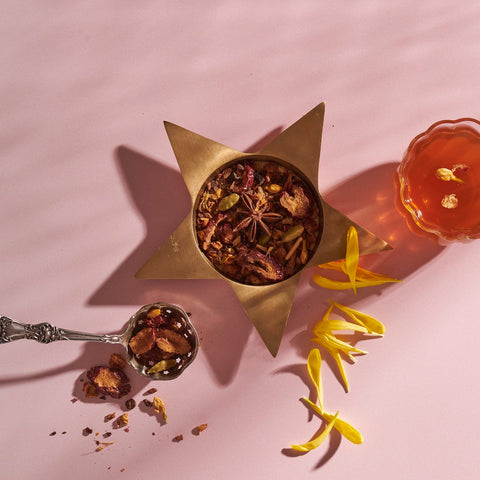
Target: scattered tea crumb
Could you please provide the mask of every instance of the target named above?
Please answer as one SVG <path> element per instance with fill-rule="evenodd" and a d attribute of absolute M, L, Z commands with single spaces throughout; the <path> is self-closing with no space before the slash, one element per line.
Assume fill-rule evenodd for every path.
<path fill-rule="evenodd" d="M 55 436 L 57 432 L 56 431 L 52 431 L 49 435 L 50 436 Z"/>
<path fill-rule="evenodd" d="M 143 402 L 146 407 L 151 407 L 153 406 L 153 402 L 147 399 L 144 399 Z"/>
<path fill-rule="evenodd" d="M 183 435 L 179 434 L 181 435 L 178 435 L 174 437 L 173 436 L 172 442 L 173 442 L 177 443 L 182 441 L 183 439 Z"/>
<path fill-rule="evenodd" d="M 192 432 L 194 435 L 198 435 L 202 432 L 207 428 L 207 424 L 206 423 L 196 426 L 192 431 Z"/>
<path fill-rule="evenodd" d="M 98 391 L 96 387 L 91 383 L 84 383 L 83 388 L 84 393 L 87 398 L 94 398 L 98 396 Z"/>
<path fill-rule="evenodd" d="M 87 436 L 93 433 L 93 430 L 91 428 L 87 427 L 85 427 L 82 432 L 83 435 L 86 436 Z"/>
<path fill-rule="evenodd" d="M 124 413 L 120 417 L 119 416 L 115 424 L 114 428 L 122 428 L 128 425 L 129 421 L 129 418 L 128 413 Z"/>
<path fill-rule="evenodd" d="M 127 427 L 123 430 L 128 433 L 130 430 L 130 429 L 131 428 Z"/>
<path fill-rule="evenodd" d="M 73 398 L 70 400 L 72 404 L 77 402 L 79 400 L 77 398 Z"/>
<path fill-rule="evenodd" d="M 157 389 L 155 388 L 151 388 L 145 392 L 144 393 L 143 395 L 149 395 L 153 394 L 157 392 Z"/>
<path fill-rule="evenodd" d="M 62 434 L 63 435 L 64 435 L 68 432 L 64 431 L 60 433 Z"/>
<path fill-rule="evenodd" d="M 103 438 L 108 438 L 113 434 L 110 432 L 106 432 L 103 434 Z"/>
<path fill-rule="evenodd" d="M 112 420 L 116 417 L 116 413 L 109 413 L 111 414 L 107 414 L 104 418 L 104 422 L 106 423 Z"/>
<path fill-rule="evenodd" d="M 126 360 L 120 355 L 115 353 L 111 355 L 109 360 L 109 364 L 111 368 L 115 368 L 122 369 L 126 367 Z"/>
<path fill-rule="evenodd" d="M 116 442 L 98 442 L 98 441 L 96 442 L 97 446 L 96 451 L 100 451 L 104 449 L 104 448 L 114 444 Z"/>

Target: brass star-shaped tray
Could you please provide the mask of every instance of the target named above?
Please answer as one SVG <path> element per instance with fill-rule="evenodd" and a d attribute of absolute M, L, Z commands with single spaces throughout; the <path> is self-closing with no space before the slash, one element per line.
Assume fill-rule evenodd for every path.
<path fill-rule="evenodd" d="M 206 180 L 219 168 L 239 158 L 266 156 L 296 167 L 311 183 L 315 189 L 323 212 L 323 232 L 317 248 L 310 260 L 306 263 L 305 268 L 340 259 L 345 257 L 347 229 L 354 224 L 358 232 L 360 255 L 378 252 L 391 248 L 388 244 L 352 221 L 325 202 L 318 191 L 318 173 L 325 105 L 321 103 L 281 133 L 257 153 L 246 153 L 235 150 L 172 123 L 165 122 L 166 131 L 191 198 L 191 210 L 185 219 L 169 238 L 136 273 L 136 279 L 224 279 L 230 284 L 272 356 L 276 356 L 278 352 L 302 270 L 285 280 L 274 284 L 257 286 L 242 284 L 227 278 L 216 270 L 198 247 L 194 221 L 197 199 Z"/>

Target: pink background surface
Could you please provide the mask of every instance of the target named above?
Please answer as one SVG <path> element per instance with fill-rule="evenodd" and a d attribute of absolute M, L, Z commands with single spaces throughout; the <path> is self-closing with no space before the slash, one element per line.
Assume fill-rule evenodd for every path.
<path fill-rule="evenodd" d="M 336 1 L 90 1 L 78 2 L 3 0 L 0 19 L 1 68 L 0 313 L 27 323 L 48 321 L 60 327 L 99 333 L 118 332 L 139 306 L 157 300 L 178 303 L 190 311 L 203 343 L 197 360 L 177 381 L 154 383 L 167 408 L 168 423 L 164 426 L 140 407 L 130 413 L 130 432 L 115 431 L 110 439 L 117 443 L 97 453 L 93 437 L 81 435 L 86 426 L 101 434 L 110 428 L 102 419 L 110 412 L 122 413 L 123 401 L 84 400 L 79 380 L 90 366 L 107 361 L 115 347 L 92 343 L 60 342 L 45 346 L 28 340 L 0 346 L 1 477 L 8 479 L 50 478 L 295 479 L 319 478 L 338 479 L 474 479 L 478 470 L 478 399 L 480 384 L 475 369 L 480 303 L 478 274 L 479 242 L 441 246 L 411 233 L 394 207 L 393 173 L 411 138 L 439 119 L 478 115 L 480 61 L 479 38 L 480 4 L 476 1 Z M 132 276 L 188 213 L 189 198 L 161 122 L 168 120 L 244 152 L 289 125 L 323 100 L 326 104 L 319 182 L 321 193 L 330 204 L 392 244 L 393 251 L 365 259 L 363 266 L 404 280 L 401 284 L 361 290 L 359 294 L 321 290 L 311 282 L 311 271 L 304 272 L 278 356 L 272 359 L 228 285 L 221 281 L 137 281 Z M 317 450 L 301 456 L 290 455 L 289 444 L 305 442 L 318 430 L 321 420 L 311 417 L 299 398 L 310 393 L 305 371 L 311 327 L 322 317 L 330 298 L 378 317 L 386 326 L 385 337 L 358 343 L 370 353 L 346 368 L 352 390 L 345 394 L 331 361 L 323 369 L 325 405 L 360 429 L 366 441 L 358 447 L 334 434 Z M 153 385 L 131 374 L 136 400 Z M 209 425 L 198 438 L 190 432 L 200 422 Z M 184 434 L 184 442 L 172 443 L 176 434 Z"/>

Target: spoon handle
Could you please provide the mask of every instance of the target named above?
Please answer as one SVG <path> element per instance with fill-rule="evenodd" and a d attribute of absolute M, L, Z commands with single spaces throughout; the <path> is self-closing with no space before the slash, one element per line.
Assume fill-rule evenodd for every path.
<path fill-rule="evenodd" d="M 60 340 L 95 341 L 95 342 L 116 343 L 122 343 L 123 339 L 122 335 L 102 335 L 80 332 L 59 328 L 51 324 L 45 322 L 36 324 L 26 324 L 15 321 L 5 316 L 0 316 L 0 344 L 7 343 L 15 340 L 24 339 L 29 339 L 46 344 Z"/>

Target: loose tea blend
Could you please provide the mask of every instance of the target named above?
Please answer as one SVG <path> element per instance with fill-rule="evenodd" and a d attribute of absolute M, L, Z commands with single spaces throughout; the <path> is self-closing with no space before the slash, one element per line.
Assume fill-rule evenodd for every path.
<path fill-rule="evenodd" d="M 279 282 L 288 278 L 304 267 L 318 246 L 323 226 L 323 218 L 317 196 L 307 180 L 290 166 L 284 166 L 274 159 L 249 157 L 229 165 L 213 174 L 206 182 L 200 194 L 196 210 L 195 225 L 198 242 L 202 251 L 220 273 L 231 280 L 250 285 L 264 285 Z"/>

